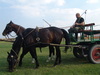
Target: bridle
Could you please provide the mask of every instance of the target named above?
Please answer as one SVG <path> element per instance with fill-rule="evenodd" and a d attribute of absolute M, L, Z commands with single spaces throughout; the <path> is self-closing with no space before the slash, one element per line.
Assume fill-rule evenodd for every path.
<path fill-rule="evenodd" d="M 18 25 L 18 29 L 16 33 L 17 35 L 19 32 L 21 27 L 19 26 Z"/>
<path fill-rule="evenodd" d="M 18 59 L 18 54 L 12 49 L 11 48 L 12 53 L 13 51 L 14 53 L 17 57 Z"/>
<path fill-rule="evenodd" d="M 21 28 L 22 27 L 18 26 L 18 30 L 17 30 L 16 34 L 18 34 Z M 13 35 L 15 36 L 11 35 L 11 33 L 8 34 L 12 37 L 16 37 L 18 35 Z M 13 30 L 11 26 L 9 26 L 11 30 L 9 31 L 11 32 Z M 7 34 L 8 40 L 9 38 Z"/>
<path fill-rule="evenodd" d="M 13 36 L 14 35 L 8 34 L 12 37 L 16 37 L 18 34 L 20 30 L 20 28 L 22 27 L 18 26 L 18 29 L 16 33 L 17 35 Z"/>
<path fill-rule="evenodd" d="M 15 64 L 15 67 L 18 62 L 18 55 L 12 48 L 11 50 L 17 57 Z M 15 57 L 11 55 L 11 59 L 12 58 Z M 14 58 L 14 59 L 15 59 L 16 58 Z"/>

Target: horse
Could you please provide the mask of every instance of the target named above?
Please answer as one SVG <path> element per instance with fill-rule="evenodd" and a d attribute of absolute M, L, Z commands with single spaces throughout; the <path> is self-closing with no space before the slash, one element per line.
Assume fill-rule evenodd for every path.
<path fill-rule="evenodd" d="M 70 39 L 68 33 L 63 29 L 62 29 L 55 27 L 47 27 L 49 28 L 36 29 L 38 28 L 31 30 L 33 29 L 27 29 L 23 32 L 21 36 L 22 36 L 22 38 L 18 39 L 23 41 L 23 47 L 28 49 L 23 50 L 23 51 L 20 57 L 19 66 L 23 65 L 22 64 L 22 60 L 25 54 L 27 54 L 28 51 L 30 51 L 30 52 L 33 56 L 35 58 L 36 64 L 35 68 L 38 68 L 39 66 L 38 59 L 37 61 L 36 47 L 40 47 L 43 48 L 41 47 L 52 46 L 48 43 L 60 44 L 63 37 L 65 38 L 66 44 L 67 46 L 70 42 Z M 56 50 L 56 58 L 55 62 L 53 66 L 57 66 L 56 65 L 61 63 L 61 55 L 59 46 L 55 46 Z M 65 47 L 65 49 L 68 49 L 68 47 Z M 16 57 L 15 60 L 17 60 Z M 18 41 L 20 42 L 22 41 Z M 20 44 L 22 43 L 18 43 Z M 12 61 L 13 63 L 13 60 Z"/>
<path fill-rule="evenodd" d="M 10 33 L 14 31 L 18 37 L 18 35 L 21 35 L 22 33 L 25 29 L 25 28 L 19 25 L 13 23 L 11 20 L 6 26 L 2 34 L 3 36 L 9 35 Z M 54 55 L 55 55 L 53 46 L 49 46 L 49 56 L 48 59 L 46 60 L 46 62 L 49 62 L 51 58 L 54 59 Z M 34 61 L 34 57 L 32 61 L 32 63 L 35 63 L 35 61 Z M 33 29 L 33 28 L 32 29 Z M 30 53 L 31 54 L 31 53 Z M 32 56 L 32 55 L 31 56 Z M 52 55 L 53 55 L 53 56 Z"/>
<path fill-rule="evenodd" d="M 3 32 L 2 33 L 3 36 L 7 36 L 8 35 L 12 32 L 15 32 L 17 36 L 22 34 L 22 33 L 25 29 L 25 28 L 19 25 L 15 24 L 11 21 L 6 25 L 6 26 Z M 34 59 L 33 57 L 32 63 L 34 63 Z"/>
<path fill-rule="evenodd" d="M 22 59 L 27 52 L 30 51 L 31 54 L 34 59 L 35 57 L 36 64 L 35 68 L 38 68 L 39 67 L 39 63 L 37 59 L 36 48 L 37 47 L 43 47 L 50 46 L 50 44 L 48 43 L 60 44 L 63 37 L 65 38 L 66 44 L 66 45 L 70 43 L 70 39 L 68 33 L 63 29 L 62 29 L 55 27 L 47 27 L 49 28 L 38 29 L 40 30 L 36 29 L 31 29 L 29 28 L 25 30 L 22 34 L 23 35 L 20 35 L 18 36 L 13 44 L 12 48 L 10 53 L 8 53 L 8 57 L 7 58 L 9 65 L 9 70 L 11 73 L 14 69 L 16 64 L 17 64 L 18 60 L 18 54 L 22 45 L 24 46 L 22 47 L 26 49 L 24 50 L 23 51 L 20 57 L 19 66 L 23 65 L 22 64 Z M 55 46 L 56 50 L 56 59 L 54 65 L 55 67 L 56 65 L 61 63 L 61 55 L 59 46 Z M 68 47 L 65 47 L 65 49 L 68 49 Z"/>
<path fill-rule="evenodd" d="M 21 36 L 19 34 L 17 38 L 16 36 L 16 39 L 13 44 L 12 47 L 11 52 L 10 50 L 10 54 L 8 51 L 8 55 L 7 58 L 8 64 L 9 66 L 8 65 L 9 72 L 13 72 L 15 68 L 18 63 L 18 58 L 20 50 L 21 46 L 22 48 L 23 42 L 22 44 L 23 41 Z M 31 51 L 31 53 L 33 58 L 34 58 L 35 53 L 35 51 L 33 55 Z M 38 64 L 37 63 L 37 65 L 38 65 Z"/>

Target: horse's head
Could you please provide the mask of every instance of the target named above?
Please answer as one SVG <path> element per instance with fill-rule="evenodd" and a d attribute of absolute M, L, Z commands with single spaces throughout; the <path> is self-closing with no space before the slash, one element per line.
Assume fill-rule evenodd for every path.
<path fill-rule="evenodd" d="M 8 60 L 9 69 L 8 67 L 9 71 L 9 72 L 13 72 L 18 62 L 18 56 L 14 55 L 10 53 L 8 53 L 7 62 Z"/>
<path fill-rule="evenodd" d="M 11 20 L 6 26 L 2 34 L 4 36 L 5 36 L 11 32 L 12 32 L 13 29 L 12 28 L 13 22 Z"/>

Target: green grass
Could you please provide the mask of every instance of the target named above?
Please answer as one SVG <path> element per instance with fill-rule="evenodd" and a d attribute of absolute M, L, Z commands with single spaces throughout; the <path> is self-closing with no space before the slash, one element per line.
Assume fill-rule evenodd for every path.
<path fill-rule="evenodd" d="M 12 46 L 12 43 L 4 42 L 0 42 L 0 75 L 100 75 L 100 64 L 93 64 L 89 63 L 87 59 L 78 59 L 73 56 L 72 51 L 73 50 L 68 50 L 67 54 L 63 52 L 63 49 L 65 48 L 61 47 L 62 62 L 61 64 L 56 66 L 57 67 L 52 67 L 54 63 L 54 61 L 52 61 L 48 63 L 46 63 L 46 60 L 48 56 L 48 49 L 47 47 L 42 49 L 42 54 L 38 48 L 37 49 L 37 53 L 40 66 L 38 69 L 34 69 L 35 64 L 32 64 L 31 61 L 32 59 L 29 53 L 25 56 L 23 60 L 23 64 L 22 67 L 19 67 L 17 66 L 14 72 L 10 73 L 7 68 L 8 68 L 8 64 L 6 60 L 7 60 L 7 51 L 11 51 L 10 50 Z"/>

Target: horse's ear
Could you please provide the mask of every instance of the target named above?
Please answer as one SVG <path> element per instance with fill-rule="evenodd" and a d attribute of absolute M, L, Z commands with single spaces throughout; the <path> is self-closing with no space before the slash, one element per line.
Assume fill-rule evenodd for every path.
<path fill-rule="evenodd" d="M 11 53 L 7 52 L 8 55 Z"/>
<path fill-rule="evenodd" d="M 11 19 L 10 24 L 13 23 Z"/>

